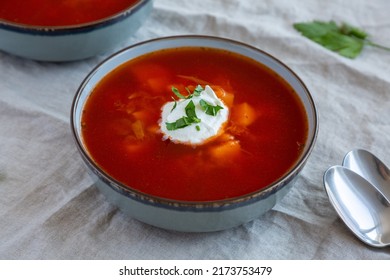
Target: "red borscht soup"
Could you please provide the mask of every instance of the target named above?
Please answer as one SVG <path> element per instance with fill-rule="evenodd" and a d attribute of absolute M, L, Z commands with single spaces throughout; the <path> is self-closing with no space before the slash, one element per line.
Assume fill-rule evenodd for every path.
<path fill-rule="evenodd" d="M 0 0 L 0 19 L 6 20 L 14 23 L 38 26 L 55 26 L 76 25 L 99 20 L 113 15 L 128 8 L 138 2 L 140 0 L 54 0 Z"/>
<path fill-rule="evenodd" d="M 298 160 L 301 155 L 308 136 L 308 122 L 304 107 L 297 94 L 279 75 L 256 61 L 228 51 L 199 47 L 183 47 L 150 53 L 124 63 L 109 73 L 95 87 L 84 105 L 82 119 L 82 138 L 90 156 L 101 169 L 118 181 L 137 191 L 164 198 L 183 201 L 210 201 L 231 198 L 257 191 L 270 185 L 288 172 Z M 184 94 L 193 92 L 199 86 L 212 88 L 217 96 L 229 110 L 228 119 L 216 136 L 200 145 L 191 145 L 175 142 L 164 136 L 160 128 L 162 108 L 166 103 L 177 99 L 171 88 Z M 192 133 L 202 133 L 194 129 Z"/>

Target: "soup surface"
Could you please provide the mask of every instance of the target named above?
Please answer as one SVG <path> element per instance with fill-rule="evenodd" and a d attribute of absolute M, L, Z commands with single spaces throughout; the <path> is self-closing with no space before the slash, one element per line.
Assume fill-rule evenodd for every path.
<path fill-rule="evenodd" d="M 291 169 L 301 155 L 308 133 L 307 117 L 302 104 L 296 93 L 282 78 L 266 67 L 254 61 L 236 54 L 217 49 L 195 48 L 180 48 L 154 52 L 124 63 L 106 76 L 95 88 L 85 103 L 82 118 L 82 137 L 90 155 L 99 166 L 117 180 L 141 192 L 165 198 L 187 201 L 205 201 L 218 200 L 240 196 L 261 189 L 274 182 Z M 199 85 L 203 87 L 209 85 L 229 109 L 228 121 L 217 136 L 201 145 L 191 145 L 175 143 L 163 136 L 159 125 L 161 118 L 161 108 L 174 97 L 172 87 L 177 88 L 182 94 L 186 93 L 186 87 L 190 92 Z"/>
<path fill-rule="evenodd" d="M 26 24 L 40 26 L 57 26 L 81 24 L 84 23 L 98 20 L 115 14 L 137 3 L 140 0 L 54 0 L 0 0 L 0 19 L 2 19 L 21 24 Z"/>

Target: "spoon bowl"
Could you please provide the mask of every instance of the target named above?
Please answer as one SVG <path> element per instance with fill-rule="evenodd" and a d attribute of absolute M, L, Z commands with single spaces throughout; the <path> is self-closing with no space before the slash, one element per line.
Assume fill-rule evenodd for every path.
<path fill-rule="evenodd" d="M 349 152 L 344 158 L 343 162 L 343 166 L 350 169 L 356 173 L 363 177 L 373 185 L 384 197 L 390 204 L 390 169 L 379 159 L 374 155 L 368 151 L 360 149 L 356 149 Z"/>
<path fill-rule="evenodd" d="M 384 247 L 390 245 L 390 205 L 388 201 L 384 196 L 374 185 L 364 178 L 350 169 L 343 166 L 333 166 L 326 171 L 324 175 L 324 185 L 330 201 L 333 206 L 340 217 L 350 229 L 360 240 L 369 245 L 375 247 Z"/>

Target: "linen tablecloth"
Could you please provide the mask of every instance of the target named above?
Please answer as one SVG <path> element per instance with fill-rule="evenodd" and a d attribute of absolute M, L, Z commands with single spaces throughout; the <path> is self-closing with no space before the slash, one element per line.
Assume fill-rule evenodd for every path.
<path fill-rule="evenodd" d="M 343 156 L 351 149 L 364 148 L 378 155 L 386 163 L 390 165 L 390 52 L 367 46 L 358 58 L 352 60 L 327 50 L 299 34 L 293 27 L 293 23 L 316 20 L 346 22 L 361 27 L 371 35 L 371 40 L 390 46 L 390 4 L 389 0 L 321 1 L 302 0 L 298 1 L 278 0 L 255 1 L 251 0 L 155 0 L 152 14 L 134 36 L 115 49 L 102 55 L 81 61 L 64 63 L 37 62 L 0 52 L 0 259 L 305 259 L 390 259 L 390 249 L 374 249 L 363 244 L 347 229 L 330 204 L 323 186 L 323 172 L 332 165 L 341 163 Z M 280 59 L 299 75 L 313 96 L 318 109 L 320 128 L 316 144 L 308 162 L 288 195 L 270 211 L 254 221 L 232 229 L 213 233 L 178 233 L 157 228 L 142 223 L 124 214 L 108 202 L 93 184 L 76 149 L 70 130 L 70 107 L 77 88 L 88 73 L 98 63 L 114 52 L 134 43 L 158 37 L 185 34 L 204 34 L 234 39 L 257 47 Z"/>

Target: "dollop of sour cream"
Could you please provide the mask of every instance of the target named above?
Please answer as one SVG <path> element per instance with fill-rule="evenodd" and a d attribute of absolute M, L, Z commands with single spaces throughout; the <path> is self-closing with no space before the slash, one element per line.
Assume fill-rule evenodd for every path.
<path fill-rule="evenodd" d="M 175 143 L 194 145 L 199 145 L 204 143 L 219 134 L 223 126 L 228 119 L 229 111 L 228 107 L 218 98 L 210 86 L 206 85 L 204 90 L 200 92 L 200 94 L 187 99 L 181 99 L 177 101 L 168 102 L 163 105 L 161 115 L 160 128 L 164 136 L 164 140 L 169 139 Z M 167 123 L 173 123 L 186 115 L 186 106 L 192 101 L 195 106 L 195 111 L 198 121 L 187 126 L 171 130 L 167 129 Z M 201 100 L 205 101 L 212 106 L 219 106 L 222 108 L 214 115 L 207 114 L 200 104 Z"/>

